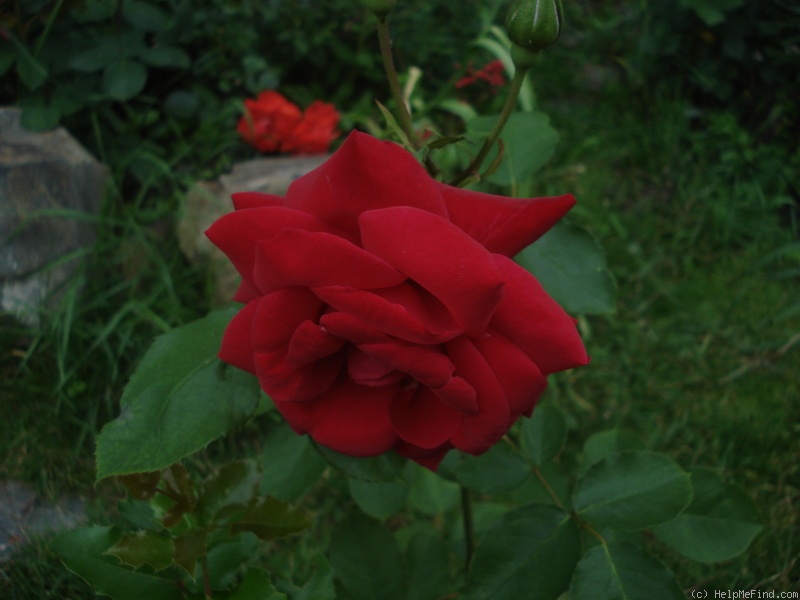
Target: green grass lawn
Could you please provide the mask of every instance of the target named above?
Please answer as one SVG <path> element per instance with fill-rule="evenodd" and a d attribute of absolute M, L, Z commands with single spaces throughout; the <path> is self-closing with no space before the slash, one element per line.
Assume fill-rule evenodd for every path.
<path fill-rule="evenodd" d="M 570 417 L 570 447 L 576 452 L 590 434 L 613 425 L 638 432 L 650 448 L 668 453 L 684 467 L 705 466 L 718 470 L 754 497 L 766 527 L 744 556 L 722 564 L 698 565 L 655 547 L 685 588 L 702 585 L 725 589 L 800 590 L 800 519 L 798 508 L 800 479 L 800 244 L 795 221 L 800 155 L 751 136 L 722 108 L 699 116 L 680 92 L 639 89 L 622 77 L 587 95 L 574 72 L 562 95 L 551 90 L 558 78 L 556 62 L 543 66 L 539 103 L 562 135 L 558 153 L 533 187 L 536 194 L 573 192 L 580 201 L 571 218 L 593 232 L 604 246 L 619 289 L 617 312 L 585 319 L 584 332 L 593 363 L 556 379 L 546 401 L 556 403 Z M 102 519 L 118 494 L 111 485 L 94 486 L 93 440 L 102 425 L 114 416 L 123 384 L 155 335 L 203 314 L 208 307 L 204 276 L 181 257 L 170 230 L 178 199 L 154 187 L 143 200 L 147 210 L 111 197 L 99 224 L 101 234 L 84 270 L 86 285 L 68 290 L 59 308 L 45 319 L 40 331 L 23 330 L 4 320 L 0 340 L 0 478 L 31 481 L 43 495 L 76 492 L 91 500 L 93 516 Z M 14 598 L 90 598 L 94 596 L 37 542 L 0 568 L 0 596 Z"/>

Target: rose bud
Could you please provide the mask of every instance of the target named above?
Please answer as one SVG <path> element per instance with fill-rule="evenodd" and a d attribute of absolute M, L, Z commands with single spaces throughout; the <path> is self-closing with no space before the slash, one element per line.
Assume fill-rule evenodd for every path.
<path fill-rule="evenodd" d="M 505 23 L 508 36 L 513 43 L 520 47 L 533 52 L 543 49 L 555 43 L 560 35 L 562 14 L 561 0 L 518 0 L 510 7 Z"/>
<path fill-rule="evenodd" d="M 378 17 L 386 17 L 391 12 L 395 5 L 397 0 L 361 0 L 361 3 Z"/>

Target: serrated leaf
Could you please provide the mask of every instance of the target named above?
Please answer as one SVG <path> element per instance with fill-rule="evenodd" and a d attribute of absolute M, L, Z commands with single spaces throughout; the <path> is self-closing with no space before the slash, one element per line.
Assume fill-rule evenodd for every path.
<path fill-rule="evenodd" d="M 121 401 L 121 415 L 102 429 L 97 441 L 97 461 L 98 479 L 114 475 L 159 470 L 202 448 L 240 423 L 254 411 L 259 399 L 258 382 L 254 377 L 237 369 L 223 365 L 216 357 L 222 333 L 233 314 L 231 310 L 213 312 L 204 318 L 173 330 L 157 339 L 148 351 L 125 389 Z"/>
<path fill-rule="evenodd" d="M 549 116 L 540 112 L 512 113 L 500 134 L 504 147 L 505 160 L 487 180 L 505 186 L 511 185 L 530 178 L 533 173 L 544 165 L 554 153 L 559 138 L 558 134 L 549 124 Z M 499 116 L 481 116 L 467 122 L 468 132 L 488 136 Z M 487 157 L 489 164 L 493 161 L 498 151 L 495 147 Z"/>
<path fill-rule="evenodd" d="M 567 431 L 566 421 L 561 411 L 551 405 L 542 405 L 536 407 L 531 418 L 523 422 L 521 429 L 521 445 L 524 455 L 532 461 L 534 465 L 540 466 L 556 457 L 565 444 Z"/>
<path fill-rule="evenodd" d="M 519 454 L 512 449 L 508 444 L 498 443 L 480 456 L 465 456 L 456 470 L 456 477 L 461 484 L 468 488 L 482 493 L 495 495 L 512 491 L 522 485 L 527 478 L 531 476 L 531 471 L 528 465 Z"/>
<path fill-rule="evenodd" d="M 381 103 L 377 99 L 375 102 L 383 116 L 386 122 L 387 127 L 391 133 L 393 133 L 400 142 L 407 147 L 411 146 L 408 137 L 389 110 Z"/>
<path fill-rule="evenodd" d="M 578 226 L 561 222 L 557 224 L 533 244 L 522 251 L 516 258 L 520 265 L 533 274 L 552 297 L 570 314 L 600 314 L 612 312 L 615 307 L 616 283 L 607 266 L 604 250 L 588 231 Z"/>
<path fill-rule="evenodd" d="M 197 563 L 207 552 L 207 539 L 208 535 L 206 530 L 193 529 L 175 538 L 173 542 L 173 560 L 176 565 L 184 569 L 188 575 L 193 577 L 196 570 Z"/>
<path fill-rule="evenodd" d="M 364 513 L 372 517 L 383 520 L 388 518 L 400 511 L 406 504 L 409 491 L 408 485 L 404 482 L 369 482 L 348 477 L 348 485 L 351 496 Z"/>
<path fill-rule="evenodd" d="M 412 507 L 429 516 L 434 516 L 446 512 L 456 506 L 460 499 L 460 490 L 458 485 L 443 478 L 433 472 L 414 463 L 408 463 L 410 486 L 409 501 Z"/>
<path fill-rule="evenodd" d="M 342 471 L 350 477 L 367 481 L 389 481 L 398 480 L 402 475 L 402 471 L 406 461 L 398 455 L 393 453 L 388 453 L 373 457 L 355 457 L 342 454 L 318 444 L 314 444 L 315 449 L 334 467 Z"/>
<path fill-rule="evenodd" d="M 310 521 L 301 511 L 292 508 L 287 504 L 270 497 L 256 500 L 249 505 L 240 517 L 230 524 L 231 529 L 236 532 L 251 532 L 263 540 L 269 540 L 298 532 L 310 526 Z"/>
<path fill-rule="evenodd" d="M 294 501 L 306 494 L 318 480 L 327 466 L 326 462 L 314 448 L 308 437 L 298 435 L 287 424 L 283 424 L 271 431 L 263 443 L 260 462 L 263 475 L 261 481 L 260 492 L 288 502 Z"/>
<path fill-rule="evenodd" d="M 168 536 L 155 532 L 146 530 L 122 535 L 105 553 L 116 557 L 124 563 L 137 569 L 147 564 L 158 570 L 162 570 L 172 564 L 173 548 L 172 539 Z"/>
<path fill-rule="evenodd" d="M 685 600 L 683 591 L 669 571 L 659 562 L 636 547 L 628 544 L 600 545 L 590 549 L 579 562 L 569 589 L 569 600 L 612 600 L 646 598 L 650 600 Z"/>
<path fill-rule="evenodd" d="M 333 571 L 330 565 L 323 555 L 319 555 L 314 557 L 313 561 L 314 565 L 314 573 L 306 584 L 301 588 L 289 582 L 282 584 L 281 589 L 289 592 L 289 597 L 293 600 L 335 600 L 336 596 L 333 578 Z"/>
<path fill-rule="evenodd" d="M 405 578 L 402 555 L 393 536 L 385 529 L 375 522 L 362 517 L 350 517 L 333 530 L 329 551 L 330 563 L 334 570 L 334 575 L 345 593 L 341 596 L 350 600 L 400 600 L 403 596 L 402 591 Z"/>
<path fill-rule="evenodd" d="M 231 541 L 219 543 L 209 549 L 207 556 L 209 579 L 214 590 L 226 590 L 232 587 L 243 567 L 258 556 L 261 543 L 255 535 L 249 534 L 241 534 Z M 203 574 L 199 564 L 195 573 L 195 580 L 202 580 Z"/>
<path fill-rule="evenodd" d="M 719 475 L 711 470 L 698 468 L 691 471 L 691 480 L 694 492 L 692 502 L 678 517 L 653 529 L 656 536 L 676 551 L 694 560 L 709 563 L 724 561 L 735 557 L 743 553 L 763 527 L 753 501 L 738 487 L 725 483 Z"/>
<path fill-rule="evenodd" d="M 692 493 L 689 475 L 667 456 L 649 451 L 616 453 L 593 465 L 578 482 L 573 495 L 573 507 L 580 516 L 597 525 L 629 530 L 651 527 L 675 518 L 690 502 Z"/>
<path fill-rule="evenodd" d="M 531 505 L 507 513 L 498 519 L 482 536 L 468 571 L 468 586 L 463 600 L 512 600 L 534 597 L 538 600 L 555 600 L 566 590 L 580 554 L 580 536 L 576 525 L 568 514 L 556 507 L 545 505 Z"/>
<path fill-rule="evenodd" d="M 632 450 L 644 450 L 644 443 L 639 435 L 632 431 L 621 429 L 612 429 L 598 432 L 589 437 L 584 444 L 583 453 L 583 464 L 584 470 L 593 464 L 607 457 L 620 452 Z"/>
<path fill-rule="evenodd" d="M 215 514 L 232 506 L 243 508 L 251 503 L 255 498 L 262 475 L 256 463 L 252 461 L 237 461 L 223 466 L 204 481 L 201 492 L 198 499 L 197 512 L 207 519 L 213 519 Z"/>
<path fill-rule="evenodd" d="M 118 559 L 102 554 L 118 540 L 120 534 L 111 527 L 96 526 L 70 531 L 59 535 L 50 542 L 49 549 L 59 555 L 67 568 L 88 582 L 97 593 L 110 596 L 117 600 L 140 600 L 144 598 L 151 600 L 179 600 L 183 596 L 175 582 L 157 576 L 131 570 L 120 565 Z"/>
<path fill-rule="evenodd" d="M 147 500 L 153 497 L 156 492 L 156 488 L 161 479 L 161 472 L 155 471 L 156 472 L 138 473 L 119 476 L 118 479 L 125 487 L 132 498 L 140 500 Z"/>
<path fill-rule="evenodd" d="M 103 92 L 112 99 L 122 102 L 129 100 L 137 95 L 143 90 L 147 80 L 147 70 L 139 61 L 123 58 L 114 61 L 103 70 Z"/>
<path fill-rule="evenodd" d="M 225 596 L 223 600 L 286 600 L 287 596 L 275 589 L 272 583 L 270 575 L 267 571 L 260 569 L 250 568 L 236 590 Z"/>

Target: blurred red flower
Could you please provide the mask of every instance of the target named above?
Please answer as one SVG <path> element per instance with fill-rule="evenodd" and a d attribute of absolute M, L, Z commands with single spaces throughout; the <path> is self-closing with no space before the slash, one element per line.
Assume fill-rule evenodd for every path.
<path fill-rule="evenodd" d="M 499 60 L 495 60 L 485 65 L 482 69 L 476 71 L 471 65 L 467 68 L 467 75 L 460 79 L 455 85 L 456 89 L 468 86 L 482 80 L 486 82 L 493 87 L 499 87 L 505 84 L 506 80 L 504 75 L 505 71 L 503 63 Z"/>
<path fill-rule="evenodd" d="M 243 140 L 263 153 L 317 154 L 326 152 L 331 143 L 340 133 L 336 130 L 339 120 L 339 115 L 333 105 L 318 101 L 313 102 L 304 112 L 296 105 L 277 92 L 264 90 L 256 99 L 248 99 L 244 101 L 245 113 L 240 119 L 236 128 Z"/>

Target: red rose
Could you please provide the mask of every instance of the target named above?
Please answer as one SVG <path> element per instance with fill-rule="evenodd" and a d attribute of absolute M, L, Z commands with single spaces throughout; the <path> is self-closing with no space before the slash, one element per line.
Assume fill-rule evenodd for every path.
<path fill-rule="evenodd" d="M 236 211 L 220 218 L 206 234 L 230 258 L 244 279 L 235 299 L 246 304 L 227 327 L 219 358 L 256 375 L 266 393 L 295 430 L 338 452 L 369 457 L 393 450 L 434 470 L 449 448 L 480 455 L 498 441 L 521 415 L 530 415 L 550 373 L 585 364 L 588 359 L 573 320 L 545 292 L 534 277 L 509 259 L 559 221 L 575 202 L 571 196 L 520 200 L 454 188 L 431 179 L 410 153 L 395 145 L 355 132 L 325 164 L 291 184 L 285 198 L 261 193 L 234 194 Z"/>
<path fill-rule="evenodd" d="M 295 129 L 302 119 L 300 108 L 275 91 L 265 91 L 260 94 L 256 100 L 248 99 L 244 101 L 246 114 L 240 118 L 236 128 L 243 139 L 261 152 L 276 152 L 281 149 L 281 145 Z"/>
<path fill-rule="evenodd" d="M 339 115 L 334 106 L 317 100 L 307 107 L 304 112 L 302 120 L 290 134 L 282 147 L 283 152 L 298 154 L 318 154 L 327 152 L 331 143 L 339 134 L 336 128 L 339 122 Z"/>

